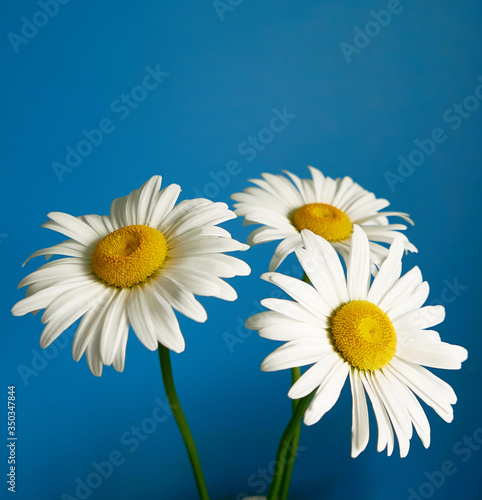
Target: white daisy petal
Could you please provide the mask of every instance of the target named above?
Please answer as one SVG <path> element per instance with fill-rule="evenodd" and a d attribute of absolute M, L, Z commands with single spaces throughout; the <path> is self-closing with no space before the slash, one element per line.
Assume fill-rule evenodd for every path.
<path fill-rule="evenodd" d="M 87 303 L 93 305 L 97 299 L 97 298 L 103 291 L 104 285 L 95 280 L 90 280 L 77 287 L 75 287 L 58 296 L 46 307 L 41 319 L 43 324 L 69 314 L 69 307 L 72 306 L 76 308 L 81 305 L 83 306 Z"/>
<path fill-rule="evenodd" d="M 400 239 L 396 239 L 394 243 L 391 245 L 388 256 L 381 266 L 380 269 L 371 286 L 366 300 L 368 300 L 378 305 L 387 292 L 391 289 L 394 283 L 400 278 L 401 270 L 401 261 L 404 249 L 403 241 Z"/>
<path fill-rule="evenodd" d="M 247 241 L 250 246 L 272 241 L 288 237 L 297 235 L 297 231 L 293 228 L 285 229 L 286 228 L 280 229 L 263 226 L 253 231 L 248 237 L 248 241 Z"/>
<path fill-rule="evenodd" d="M 114 199 L 111 204 L 110 211 L 110 218 L 115 228 L 118 229 L 124 227 L 128 225 L 126 218 L 126 211 L 125 207 L 127 202 L 127 196 Z M 105 217 L 104 222 L 105 224 Z"/>
<path fill-rule="evenodd" d="M 56 280 L 54 279 L 63 278 L 67 279 L 71 278 L 80 277 L 95 279 L 91 269 L 91 262 L 82 259 L 67 258 L 61 259 L 46 264 L 27 276 L 19 283 L 18 288 L 20 288 L 47 279 Z"/>
<path fill-rule="evenodd" d="M 97 234 L 99 238 L 103 238 L 107 235 L 109 231 L 107 231 L 104 223 L 102 217 L 96 214 L 91 214 L 87 215 L 81 216 L 78 219 L 84 222 L 94 230 Z"/>
<path fill-rule="evenodd" d="M 150 207 L 150 217 L 149 222 L 152 227 L 160 227 L 162 230 L 168 226 L 166 219 L 173 212 L 173 208 L 180 194 L 181 190 L 180 185 L 172 184 L 161 190 L 154 207 Z"/>
<path fill-rule="evenodd" d="M 391 234 L 391 231 L 406 230 L 407 226 L 400 224 L 389 224 L 382 226 L 375 226 L 365 225 L 362 227 L 364 231 L 367 236 L 381 234 Z M 401 234 L 397 232 L 398 237 Z"/>
<path fill-rule="evenodd" d="M 333 178 L 326 177 L 324 182 L 323 189 L 320 199 L 323 202 L 328 204 L 332 204 L 337 188 L 338 184 L 336 180 L 332 179 Z"/>
<path fill-rule="evenodd" d="M 293 385 L 288 393 L 288 396 L 293 399 L 298 399 L 308 395 L 322 383 L 325 378 L 332 369 L 339 361 L 339 356 L 332 350 L 326 350 L 320 360 L 317 362 L 302 375 Z"/>
<path fill-rule="evenodd" d="M 349 177 L 344 177 L 340 182 L 337 189 L 336 193 L 333 199 L 330 204 L 339 207 L 343 207 L 349 197 L 348 195 L 350 191 L 354 184 L 353 180 Z"/>
<path fill-rule="evenodd" d="M 153 209 L 157 204 L 159 196 L 159 192 L 162 182 L 162 177 L 158 175 L 152 177 L 142 185 L 139 191 L 139 196 L 136 208 L 136 223 L 147 225 L 151 220 L 151 216 Z"/>
<path fill-rule="evenodd" d="M 415 329 L 401 330 L 399 329 L 397 332 L 397 342 L 402 344 L 408 342 L 434 343 L 442 342 L 440 336 L 437 331 L 429 330 L 413 330 Z"/>
<path fill-rule="evenodd" d="M 303 323 L 297 318 L 291 318 L 282 313 L 271 311 L 264 311 L 256 314 L 247 319 L 246 323 L 246 327 L 253 330 L 259 330 L 263 328 L 280 325 L 286 322 L 297 324 L 302 324 L 303 327 L 308 326 L 314 326 L 307 323 Z"/>
<path fill-rule="evenodd" d="M 166 347 L 178 353 L 182 352 L 185 348 L 185 342 L 179 327 L 178 321 L 170 304 L 156 291 L 156 293 L 144 293 L 145 300 L 148 302 L 147 306 L 149 309 L 150 316 L 155 326 L 155 330 L 157 341 Z"/>
<path fill-rule="evenodd" d="M 204 237 L 194 241 L 188 240 L 179 244 L 170 252 L 169 256 L 173 258 L 178 258 L 189 255 L 199 255 L 211 253 L 220 253 L 247 250 L 249 247 L 235 240 L 226 238 L 212 237 Z"/>
<path fill-rule="evenodd" d="M 394 446 L 394 435 L 390 419 L 384 406 L 376 393 L 375 393 L 371 379 L 368 376 L 368 372 L 362 372 L 359 372 L 360 378 L 369 397 L 376 419 L 378 427 L 378 434 L 377 451 L 380 452 L 387 448 L 387 455 L 391 456 Z"/>
<path fill-rule="evenodd" d="M 170 234 L 167 239 L 168 245 L 171 253 L 176 249 L 178 245 L 182 245 L 185 241 L 192 240 L 197 240 L 203 238 L 210 237 L 231 239 L 230 233 L 226 230 L 220 227 L 216 226 L 203 226 L 194 228 L 182 233 L 182 235 L 176 235 Z"/>
<path fill-rule="evenodd" d="M 191 230 L 199 228 L 207 225 L 211 226 L 230 220 L 236 217 L 235 213 L 230 211 L 224 203 L 213 203 L 200 209 L 194 214 L 190 215 L 186 220 L 180 219 L 170 228 L 166 232 L 166 236 L 170 239 L 174 238 L 186 233 Z"/>
<path fill-rule="evenodd" d="M 273 211 L 273 210 L 259 208 L 255 210 L 251 210 L 237 209 L 236 211 L 238 216 L 245 217 L 245 220 L 251 224 L 263 224 L 272 228 L 289 232 L 292 227 L 290 222 L 286 216 Z"/>
<path fill-rule="evenodd" d="M 234 301 L 237 297 L 235 290 L 227 283 L 213 275 L 207 272 L 175 266 L 170 266 L 164 270 L 163 275 L 180 283 L 193 293 L 197 295 L 217 297 L 229 301 Z"/>
<path fill-rule="evenodd" d="M 412 294 L 388 310 L 387 309 L 387 313 L 391 320 L 394 321 L 401 316 L 413 310 L 420 309 L 427 299 L 429 294 L 429 286 L 427 282 L 423 282 L 415 288 Z"/>
<path fill-rule="evenodd" d="M 347 289 L 350 300 L 363 300 L 367 298 L 370 275 L 370 255 L 368 241 L 364 232 L 359 226 L 354 226 L 354 230 L 352 238 L 352 250 L 350 254 L 350 259 L 347 265 Z"/>
<path fill-rule="evenodd" d="M 324 321 L 323 326 L 328 326 L 326 322 L 326 317 L 331 315 L 332 311 L 321 297 L 312 286 L 300 280 L 278 273 L 264 273 L 261 278 L 276 285 L 292 297 L 296 301 L 308 310 L 313 316 L 318 317 Z"/>
<path fill-rule="evenodd" d="M 129 194 L 126 201 L 125 206 L 125 218 L 128 225 L 136 225 L 140 222 L 138 218 L 137 210 L 139 201 L 140 193 L 140 189 L 136 189 Z"/>
<path fill-rule="evenodd" d="M 389 204 L 388 200 L 382 199 L 375 199 L 367 203 L 360 203 L 356 206 L 351 207 L 347 212 L 347 214 L 353 222 L 355 224 L 359 224 L 359 220 L 363 219 L 369 214 L 379 215 L 376 213 L 390 205 Z"/>
<path fill-rule="evenodd" d="M 461 369 L 461 363 L 467 359 L 467 351 L 462 347 L 441 342 L 425 344 L 420 342 L 414 342 L 410 343 L 406 342 L 398 345 L 396 355 L 403 360 L 413 363 L 429 367 L 444 369 Z"/>
<path fill-rule="evenodd" d="M 293 252 L 295 249 L 301 245 L 301 238 L 299 234 L 297 235 L 291 236 L 285 239 L 278 245 L 272 258 L 269 265 L 269 271 L 276 271 L 277 269 L 289 254 Z"/>
<path fill-rule="evenodd" d="M 396 216 L 401 218 L 407 222 L 412 225 L 414 225 L 414 224 L 413 220 L 409 217 L 409 214 L 400 212 L 396 212 L 390 211 L 392 212 L 380 212 L 380 214 L 386 216 L 384 217 L 392 216 Z M 357 220 L 357 223 L 361 225 L 373 219 L 373 215 L 369 215 L 369 216 Z"/>
<path fill-rule="evenodd" d="M 313 185 L 315 196 L 317 200 L 321 200 L 322 198 L 322 194 L 325 181 L 325 178 L 321 171 L 311 166 L 308 166 L 309 171 L 312 176 L 313 181 Z"/>
<path fill-rule="evenodd" d="M 125 366 L 126 352 L 129 328 L 127 326 L 123 331 L 119 332 L 120 340 L 118 348 L 116 353 L 114 357 L 113 365 L 116 371 L 123 372 Z"/>
<path fill-rule="evenodd" d="M 127 305 L 127 312 L 129 320 L 137 336 L 143 345 L 148 349 L 152 351 L 156 350 L 158 344 L 156 336 L 157 336 L 156 326 L 150 315 L 149 307 L 148 303 L 144 297 L 141 287 L 135 287 L 128 296 Z"/>
<path fill-rule="evenodd" d="M 345 277 L 341 263 L 335 251 L 331 245 L 323 239 L 306 230 L 301 233 L 306 251 L 300 249 L 296 253 L 298 258 L 303 268 L 313 285 L 317 290 L 326 302 L 333 310 L 343 303 L 348 302 L 348 294 Z"/>
<path fill-rule="evenodd" d="M 277 194 L 283 199 L 290 201 L 292 200 L 294 206 L 299 206 L 304 202 L 300 194 L 293 184 L 292 184 L 284 177 L 280 175 L 274 175 L 267 173 L 263 173 L 262 176 L 273 188 L 276 194 Z"/>
<path fill-rule="evenodd" d="M 207 319 L 207 313 L 203 306 L 195 299 L 193 294 L 182 286 L 176 281 L 165 275 L 161 275 L 156 281 L 155 286 L 157 287 L 157 291 L 178 311 L 193 320 L 199 322 L 205 322 Z"/>
<path fill-rule="evenodd" d="M 338 360 L 324 379 L 314 396 L 304 416 L 304 423 L 307 425 L 312 425 L 320 420 L 324 414 L 332 408 L 338 399 L 347 377 L 350 369 L 348 363 Z"/>
<path fill-rule="evenodd" d="M 99 324 L 96 329 L 92 338 L 87 347 L 86 352 L 86 356 L 89 368 L 94 375 L 100 377 L 102 374 L 103 368 L 103 364 L 100 351 L 100 343 L 101 325 Z"/>
<path fill-rule="evenodd" d="M 286 170 L 283 170 L 283 173 L 288 176 L 293 183 L 296 187 L 300 194 L 303 201 L 307 203 L 307 195 L 305 191 L 304 185 L 301 179 L 296 175 Z"/>
<path fill-rule="evenodd" d="M 166 231 L 171 227 L 178 223 L 182 223 L 182 220 L 187 220 L 190 215 L 194 214 L 202 208 L 213 203 L 207 199 L 197 198 L 198 199 L 184 200 L 179 203 L 170 210 L 165 210 L 165 215 L 162 219 L 158 227 L 161 232 Z M 172 186 L 168 186 L 165 190 L 167 190 Z"/>
<path fill-rule="evenodd" d="M 86 223 L 77 218 L 65 213 L 57 212 L 52 212 L 47 215 L 51 220 L 43 224 L 42 227 L 48 228 L 61 233 L 87 246 L 94 244 L 100 240 L 99 235 Z"/>
<path fill-rule="evenodd" d="M 358 456 L 367 446 L 369 439 L 369 424 L 368 409 L 366 400 L 364 387 L 359 372 L 355 368 L 351 367 L 350 372 L 350 383 L 352 395 L 352 449 L 351 456 L 354 458 Z"/>
<path fill-rule="evenodd" d="M 250 274 L 251 270 L 249 266 L 242 260 L 229 255 L 219 254 L 206 254 L 202 255 L 198 255 L 181 258 L 178 261 L 180 265 L 196 269 L 209 269 L 210 272 L 221 278 L 229 278 L 237 276 L 246 276 Z"/>
<path fill-rule="evenodd" d="M 332 347 L 320 342 L 315 339 L 305 338 L 307 339 L 294 340 L 285 344 L 277 349 L 264 360 L 261 366 L 261 370 L 266 371 L 275 371 L 315 363 L 321 359 L 326 353 L 332 351 Z"/>
<path fill-rule="evenodd" d="M 96 302 L 82 318 L 74 337 L 72 345 L 72 353 L 74 361 L 79 361 L 84 353 L 89 343 L 95 335 L 98 329 L 99 336 L 102 329 L 103 319 L 108 308 L 114 297 L 110 290 L 106 287 L 102 293 L 100 293 Z"/>
<path fill-rule="evenodd" d="M 127 296 L 129 292 L 128 289 L 120 289 L 112 296 L 114 297 L 107 311 L 103 320 L 102 331 L 100 341 L 100 345 L 101 359 L 105 365 L 111 365 L 123 337 L 123 332 L 129 328 L 129 324 L 126 312 L 126 306 Z"/>
<path fill-rule="evenodd" d="M 377 371 L 368 375 L 372 381 L 372 386 L 383 404 L 389 416 L 399 443 L 400 451 L 400 455 L 403 459 L 408 453 L 409 449 L 409 442 L 412 435 L 412 427 L 410 418 L 406 407 L 395 397 L 393 397 L 393 390 L 392 386 L 386 378 L 382 371 Z"/>
<path fill-rule="evenodd" d="M 99 296 L 102 292 L 102 288 L 96 283 L 91 283 L 67 291 L 54 299 L 47 307 L 42 317 L 42 323 L 47 323 L 40 338 L 40 344 L 43 349 L 51 344 L 57 337 L 91 308 Z"/>
<path fill-rule="evenodd" d="M 287 317 L 283 323 L 264 327 L 259 330 L 259 335 L 264 338 L 272 340 L 283 341 L 289 341 L 308 337 L 316 338 L 323 342 L 328 343 L 330 342 L 327 331 L 324 328 L 295 321 L 289 321 Z M 248 328 L 251 323 L 247 323 Z"/>
<path fill-rule="evenodd" d="M 445 317 L 445 310 L 443 306 L 437 305 L 435 306 L 426 306 L 421 308 L 404 314 L 396 319 L 393 323 L 396 330 L 411 329 L 421 330 L 427 328 L 437 325 L 443 321 Z"/>
<path fill-rule="evenodd" d="M 84 281 L 72 283 L 68 282 L 50 287 L 17 302 L 12 309 L 12 314 L 15 316 L 21 316 L 33 311 L 44 309 L 59 296 L 69 290 L 80 287 L 80 286 L 91 283 L 90 279 Z"/>
<path fill-rule="evenodd" d="M 385 311 L 389 311 L 395 305 L 403 302 L 407 297 L 411 295 L 418 285 L 422 283 L 422 275 L 420 269 L 416 266 L 409 271 L 398 280 L 394 284 L 381 299 L 378 304 L 379 307 Z"/>
<path fill-rule="evenodd" d="M 62 243 L 43 249 L 39 250 L 33 253 L 22 265 L 22 267 L 31 259 L 35 257 L 45 255 L 47 259 L 54 255 L 62 255 L 70 257 L 84 257 L 86 252 L 86 246 L 74 240 L 69 239 L 62 242 Z"/>
<path fill-rule="evenodd" d="M 391 366 L 396 373 L 397 377 L 402 381 L 419 397 L 428 405 L 432 407 L 445 421 L 450 422 L 453 418 L 453 410 L 451 406 L 456 403 L 457 398 L 451 386 L 432 373 L 422 366 L 405 361 L 396 357 L 391 361 Z"/>
<path fill-rule="evenodd" d="M 404 383 L 400 381 L 395 372 L 389 365 L 384 370 L 385 375 L 400 396 L 408 411 L 413 424 L 425 448 L 428 448 L 430 441 L 430 427 L 429 422 L 422 407 L 412 392 L 407 387 Z"/>
<path fill-rule="evenodd" d="M 314 315 L 299 303 L 283 299 L 272 298 L 262 299 L 261 304 L 265 307 L 293 319 L 313 325 L 318 326 L 322 326 L 322 324 L 319 317 Z"/>
<path fill-rule="evenodd" d="M 348 196 L 345 200 L 343 204 L 338 207 L 344 212 L 347 213 L 359 207 L 366 205 L 376 199 L 375 198 L 374 194 L 367 191 L 362 188 L 356 184 L 352 185 L 351 192 L 348 192 Z M 373 213 L 375 214 L 371 214 L 371 218 L 378 216 L 378 212 Z M 356 224 L 361 225 L 358 218 L 357 221 L 352 221 Z M 384 223 L 388 225 L 388 221 Z"/>

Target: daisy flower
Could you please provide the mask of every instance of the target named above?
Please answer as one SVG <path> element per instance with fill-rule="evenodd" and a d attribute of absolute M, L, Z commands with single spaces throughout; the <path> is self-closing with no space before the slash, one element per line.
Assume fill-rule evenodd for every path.
<path fill-rule="evenodd" d="M 141 187 L 127 196 L 113 200 L 109 216 L 87 215 L 78 217 L 54 211 L 48 215 L 51 220 L 42 225 L 70 238 L 54 246 L 37 251 L 30 257 L 60 255 L 65 257 L 45 264 L 22 280 L 18 287 L 27 286 L 26 297 L 13 307 L 12 313 L 17 316 L 45 309 L 41 319 L 45 326 L 39 343 L 44 349 L 72 324 L 82 317 L 73 341 L 73 357 L 77 362 L 85 352 L 90 369 L 94 375 L 100 376 L 104 365 L 113 365 L 118 372 L 124 369 L 127 338 L 130 324 L 143 345 L 151 350 L 156 350 L 159 343 L 176 352 L 182 352 L 186 345 L 173 309 L 198 322 L 205 322 L 208 313 L 193 295 L 211 296 L 231 301 L 237 298 L 235 290 L 222 279 L 251 273 L 246 262 L 223 253 L 250 248 L 232 239 L 230 233 L 216 225 L 236 217 L 224 203 L 214 203 L 206 199 L 185 200 L 175 205 L 181 189 L 173 183 L 160 191 L 162 178 L 155 175 Z"/>
<path fill-rule="evenodd" d="M 452 421 L 456 396 L 451 387 L 424 367 L 459 369 L 468 354 L 464 348 L 442 342 L 437 332 L 427 329 L 442 322 L 445 312 L 442 306 L 423 306 L 430 289 L 416 266 L 400 278 L 404 242 L 400 237 L 395 240 L 371 285 L 369 240 L 361 227 L 354 226 L 352 246 L 347 265 L 346 279 L 340 259 L 329 242 L 307 230 L 301 232 L 304 248 L 296 248 L 296 255 L 313 285 L 279 273 L 266 273 L 262 277 L 285 291 L 293 300 L 265 299 L 261 302 L 268 310 L 248 319 L 247 326 L 258 331 L 263 338 L 286 342 L 263 361 L 261 370 L 270 371 L 312 365 L 293 385 L 288 394 L 291 399 L 308 398 L 314 393 L 304 415 L 304 423 L 311 426 L 336 404 L 347 377 L 350 381 L 352 397 L 352 456 L 356 457 L 367 445 L 369 438 L 369 423 L 366 394 L 371 402 L 378 426 L 378 452 L 387 448 L 388 456 L 393 452 L 395 432 L 402 457 L 407 456 L 413 425 L 425 448 L 430 444 L 430 429 L 428 420 L 416 396 L 430 406 L 447 422 Z"/>
<path fill-rule="evenodd" d="M 399 231 L 408 228 L 403 224 L 389 224 L 387 216 L 397 216 L 414 225 L 407 213 L 397 212 L 379 212 L 390 204 L 386 199 L 379 199 L 356 183 L 349 177 L 334 179 L 324 176 L 318 169 L 309 166 L 312 179 L 302 179 L 287 171 L 283 171 L 290 179 L 280 175 L 262 174 L 263 179 L 249 180 L 255 185 L 231 196 L 235 203 L 235 214 L 245 218 L 244 225 L 263 224 L 249 235 L 248 244 L 253 245 L 278 240 L 282 240 L 277 247 L 269 265 L 269 271 L 275 271 L 287 256 L 302 245 L 301 230 L 307 229 L 324 238 L 346 259 L 348 258 L 354 224 L 359 225 L 363 229 L 369 240 L 371 260 L 374 265 L 379 266 L 388 253 L 388 249 L 379 243 L 392 243 L 398 236 L 403 239 L 406 251 L 417 252 L 416 247 Z"/>

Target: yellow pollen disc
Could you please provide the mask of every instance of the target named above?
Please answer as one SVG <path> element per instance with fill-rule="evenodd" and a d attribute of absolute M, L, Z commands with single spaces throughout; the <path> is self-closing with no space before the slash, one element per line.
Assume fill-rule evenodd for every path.
<path fill-rule="evenodd" d="M 130 225 L 117 230 L 104 237 L 97 245 L 92 255 L 92 267 L 95 274 L 107 284 L 118 287 L 127 288 L 144 282 L 163 266 L 168 251 L 167 242 L 163 234 L 152 227 L 141 225 Z"/>
<path fill-rule="evenodd" d="M 331 329 L 332 339 L 335 347 L 345 360 L 358 369 L 372 371 L 377 370 L 388 364 L 395 354 L 397 342 L 396 333 L 391 321 L 381 309 L 371 302 L 356 300 L 339 307 L 331 318 Z"/>
<path fill-rule="evenodd" d="M 331 205 L 322 203 L 313 203 L 302 206 L 293 213 L 293 222 L 296 228 L 300 231 L 307 229 L 331 242 L 341 241 L 349 237 L 352 230 L 352 224 L 348 216 L 341 210 Z"/>

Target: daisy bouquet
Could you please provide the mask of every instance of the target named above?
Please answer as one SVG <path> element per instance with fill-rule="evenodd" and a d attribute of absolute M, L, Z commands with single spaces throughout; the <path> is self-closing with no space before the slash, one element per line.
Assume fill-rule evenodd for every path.
<path fill-rule="evenodd" d="M 246 325 L 267 339 L 283 343 L 262 362 L 262 371 L 292 370 L 292 385 L 287 395 L 292 399 L 292 416 L 280 441 L 273 480 L 268 495 L 268 500 L 286 500 L 300 436 L 300 424 L 314 425 L 334 406 L 348 379 L 352 396 L 352 458 L 364 451 L 369 441 L 369 400 L 378 426 L 377 450 L 391 455 L 397 438 L 401 457 L 407 456 L 414 428 L 426 448 L 430 443 L 430 426 L 419 399 L 435 410 L 446 422 L 452 421 L 456 395 L 450 386 L 425 368 L 458 369 L 467 356 L 465 348 L 444 343 L 433 328 L 445 319 L 443 306 L 424 306 L 430 289 L 417 266 L 401 276 L 403 253 L 418 251 L 403 232 L 408 226 L 388 222 L 391 216 L 413 224 L 407 213 L 383 211 L 390 203 L 367 191 L 348 177 L 333 180 L 310 166 L 311 179 L 302 179 L 287 171 L 286 176 L 266 174 L 251 181 L 255 185 L 231 196 L 236 201 L 234 213 L 226 205 L 201 198 L 177 202 L 181 188 L 174 184 L 162 188 L 162 178 L 156 175 L 127 196 L 113 200 L 109 215 L 71 215 L 54 211 L 43 226 L 67 237 L 63 242 L 37 251 L 30 257 L 61 255 L 25 277 L 18 286 L 27 287 L 26 296 L 11 309 L 14 316 L 44 311 L 40 320 L 45 325 L 39 343 L 46 348 L 64 331 L 79 320 L 71 349 L 76 362 L 85 354 L 91 373 L 100 377 L 104 366 L 112 365 L 118 372 L 124 369 L 130 327 L 146 349 L 158 351 L 164 388 L 189 455 L 200 499 L 209 498 L 194 441 L 176 393 L 169 352 L 182 352 L 186 346 L 175 311 L 197 322 L 207 321 L 207 312 L 195 296 L 210 296 L 230 301 L 237 299 L 236 291 L 223 279 L 250 274 L 247 263 L 225 253 L 246 250 L 252 245 L 281 239 L 262 278 L 283 290 L 290 299 L 266 298 L 261 303 L 267 310 L 249 318 Z M 238 216 L 243 217 L 245 225 L 260 224 L 248 237 L 248 246 L 235 240 L 219 224 Z M 294 252 L 305 273 L 302 280 L 277 272 L 282 261 Z"/>

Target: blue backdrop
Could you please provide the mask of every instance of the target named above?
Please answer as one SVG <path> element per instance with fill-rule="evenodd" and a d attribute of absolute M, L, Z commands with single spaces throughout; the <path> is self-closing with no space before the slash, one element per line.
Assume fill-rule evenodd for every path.
<path fill-rule="evenodd" d="M 177 427 L 167 408 L 155 352 L 147 351 L 132 334 L 128 342 L 126 370 L 121 375 L 108 367 L 100 380 L 89 373 L 85 359 L 76 364 L 71 358 L 72 329 L 46 351 L 39 348 L 40 317 L 12 318 L 9 310 L 25 293 L 15 289 L 21 278 L 38 267 L 44 259 L 20 265 L 33 251 L 59 242 L 61 237 L 40 227 L 49 211 L 107 214 L 112 198 L 125 195 L 156 173 L 183 186 L 182 199 L 203 196 L 230 203 L 230 194 L 246 187 L 248 178 L 288 169 L 304 177 L 309 163 L 333 177 L 350 175 L 364 187 L 391 201 L 391 209 L 410 212 L 417 224 L 407 234 L 421 252 L 404 259 L 405 271 L 418 264 L 431 286 L 429 302 L 445 304 L 448 318 L 438 329 L 444 340 L 465 346 L 470 354 L 461 371 L 440 373 L 458 393 L 454 423 L 447 425 L 428 407 L 433 442 L 427 451 L 414 436 L 407 459 L 377 453 L 374 418 L 368 448 L 358 459 L 350 459 L 351 396 L 347 385 L 337 405 L 315 426 L 302 429 L 301 446 L 293 477 L 293 499 L 374 500 L 480 498 L 482 444 L 480 305 L 480 218 L 482 94 L 481 3 L 475 0 L 462 2 L 393 0 L 300 2 L 243 0 L 168 2 L 28 0 L 4 3 L 0 20 L 1 48 L 2 181 L 1 186 L 2 335 L 1 343 L 3 474 L 7 472 L 6 424 L 7 384 L 17 385 L 17 498 L 22 500 L 71 499 L 196 499 L 196 489 Z M 289 372 L 262 374 L 259 363 L 277 345 L 243 329 L 244 320 L 259 309 L 259 300 L 274 293 L 273 286 L 257 279 L 266 269 L 275 244 L 254 248 L 242 255 L 252 267 L 252 276 L 231 280 L 240 297 L 235 303 L 202 299 L 210 317 L 203 326 L 181 318 L 187 349 L 173 358 L 177 388 L 195 436 L 212 499 L 235 499 L 240 492 L 266 494 L 278 441 L 289 416 Z M 244 242 L 249 231 L 237 219 L 224 226 Z M 285 114 L 283 130 L 266 131 L 275 113 Z M 280 270 L 300 273 L 293 255 Z M 1 489 L 9 497 L 4 474 Z"/>

